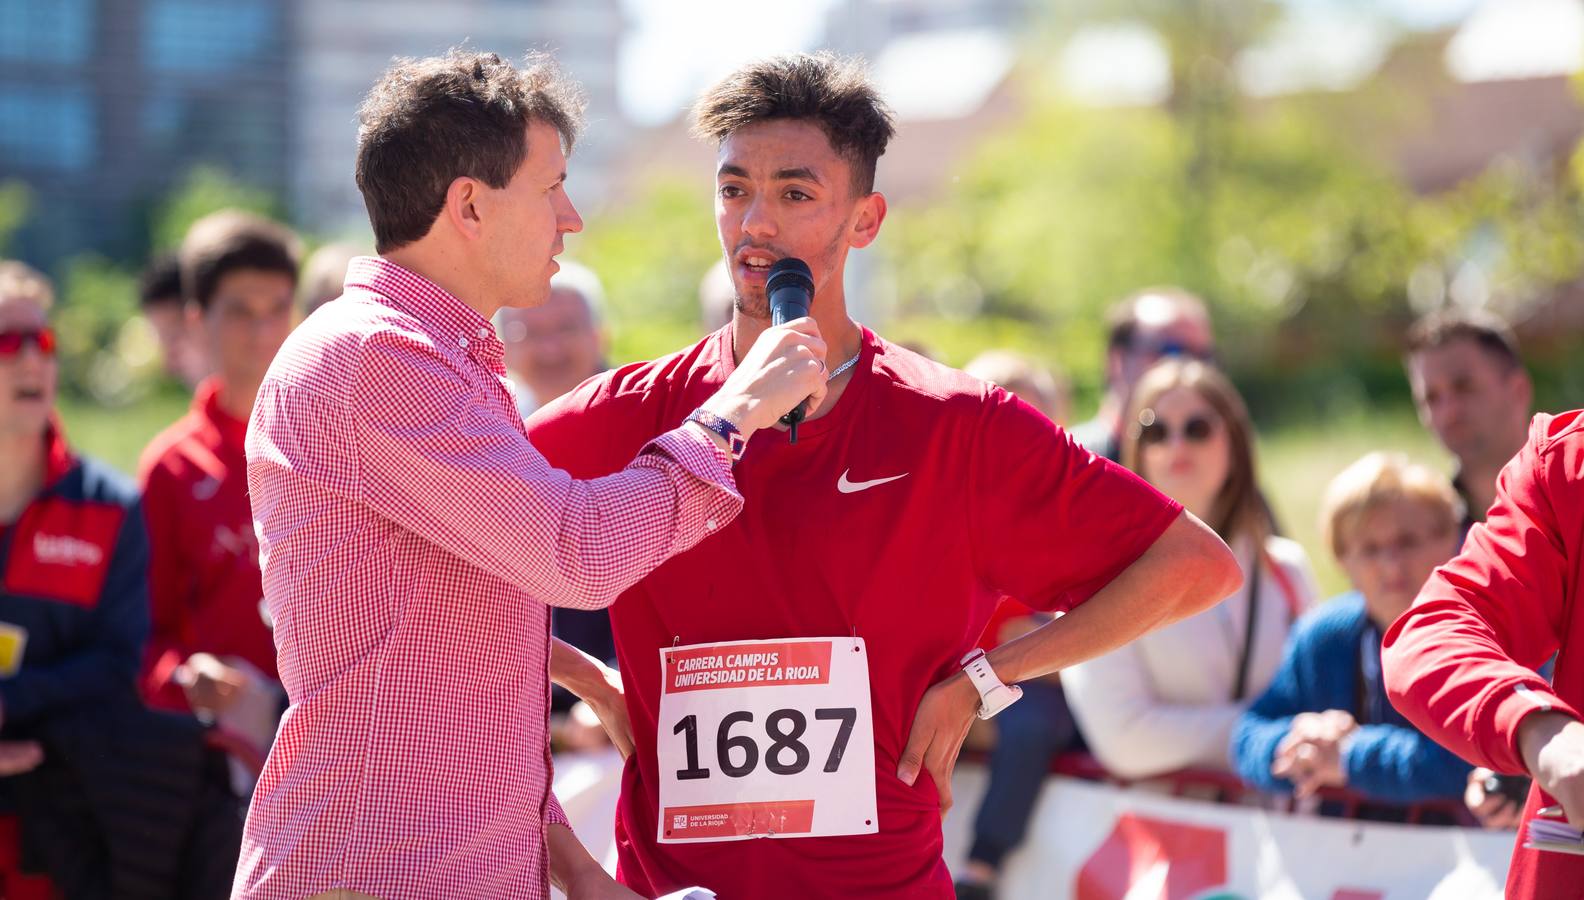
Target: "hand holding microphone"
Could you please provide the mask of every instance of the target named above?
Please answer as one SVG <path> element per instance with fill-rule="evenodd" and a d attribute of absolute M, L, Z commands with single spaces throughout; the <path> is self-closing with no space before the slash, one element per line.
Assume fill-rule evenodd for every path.
<path fill-rule="evenodd" d="M 775 323 L 761 334 L 719 391 L 702 405 L 702 409 L 725 419 L 739 430 L 744 441 L 756 430 L 773 426 L 791 408 L 817 409 L 826 395 L 826 346 L 813 319 L 806 317 L 807 305 L 805 300 L 801 316 L 775 319 Z M 813 285 L 803 265 L 805 283 Z"/>
<path fill-rule="evenodd" d="M 800 258 L 783 258 L 771 265 L 766 284 L 766 293 L 771 312 L 772 326 L 780 326 L 808 316 L 814 288 L 810 269 Z M 798 425 L 807 415 L 806 403 L 800 403 L 780 418 L 780 423 L 789 427 L 791 443 L 796 443 Z"/>

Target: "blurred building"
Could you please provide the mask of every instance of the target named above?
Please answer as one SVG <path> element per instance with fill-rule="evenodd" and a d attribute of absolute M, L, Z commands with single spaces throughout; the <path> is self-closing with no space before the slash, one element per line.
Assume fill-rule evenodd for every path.
<path fill-rule="evenodd" d="M 451 46 L 464 45 L 518 59 L 529 49 L 551 50 L 564 70 L 581 83 L 588 97 L 591 126 L 577 147 L 568 191 L 578 205 L 587 206 L 604 195 L 605 171 L 627 132 L 618 113 L 616 75 L 619 44 L 625 25 L 618 0 L 382 0 L 315 0 L 302 3 L 295 24 L 294 46 L 300 58 L 291 87 L 293 123 L 291 138 L 290 202 L 297 217 L 320 233 L 338 234 L 367 227 L 364 208 L 353 179 L 357 108 L 369 87 L 395 56 L 422 56 L 442 53 Z"/>
<path fill-rule="evenodd" d="M 45 267 L 68 255 L 88 249 L 131 260 L 146 253 L 150 212 L 194 167 L 210 163 L 240 181 L 279 196 L 295 225 L 326 237 L 366 231 L 366 218 L 353 179 L 357 105 L 394 56 L 434 54 L 464 44 L 519 59 L 529 48 L 549 49 L 587 91 L 592 128 L 579 149 L 571 190 L 581 203 L 603 195 L 605 167 L 626 133 L 616 103 L 615 71 L 623 23 L 619 0 L 71 0 L 0 0 L 0 181 L 16 177 L 31 187 L 34 209 L 13 250 Z"/>
<path fill-rule="evenodd" d="M 18 238 L 21 255 L 42 265 L 87 247 L 115 255 L 138 254 L 151 206 L 196 163 L 218 162 L 242 181 L 275 191 L 283 190 L 288 180 L 287 151 L 292 126 L 287 91 L 293 60 L 290 40 L 292 0 L 5 0 L 0 3 L 0 179 L 19 178 L 33 190 L 34 213 Z"/>

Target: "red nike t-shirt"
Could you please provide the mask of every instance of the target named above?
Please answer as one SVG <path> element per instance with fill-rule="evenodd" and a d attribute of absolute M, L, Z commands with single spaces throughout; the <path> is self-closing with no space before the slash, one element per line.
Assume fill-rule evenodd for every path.
<path fill-rule="evenodd" d="M 625 768 L 616 824 L 620 880 L 648 897 L 696 883 L 729 898 L 951 897 L 951 880 L 943 861 L 937 791 L 927 774 L 909 788 L 894 775 L 918 703 L 926 688 L 954 672 L 1004 594 L 1044 610 L 1071 609 L 1140 557 L 1182 509 L 1124 469 L 1086 452 L 1041 414 L 1002 390 L 887 342 L 864 330 L 861 362 L 834 409 L 801 427 L 796 446 L 777 430 L 756 433 L 734 474 L 746 508 L 714 535 L 665 563 L 619 598 L 610 610 L 637 749 Z M 660 845 L 656 840 L 659 648 L 708 642 L 854 634 L 866 640 L 870 660 L 879 832 L 867 835 Z M 649 439 L 677 425 L 721 386 L 734 368 L 729 325 L 681 353 L 604 373 L 542 409 L 529 422 L 530 439 L 551 462 L 581 479 L 617 472 Z"/>

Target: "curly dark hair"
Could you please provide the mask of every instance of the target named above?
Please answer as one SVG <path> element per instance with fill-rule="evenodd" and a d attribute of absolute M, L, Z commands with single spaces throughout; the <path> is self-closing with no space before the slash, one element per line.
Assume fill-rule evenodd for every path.
<path fill-rule="evenodd" d="M 818 123 L 836 152 L 850 162 L 853 188 L 856 196 L 873 192 L 877 162 L 895 132 L 893 114 L 869 79 L 866 67 L 860 59 L 821 52 L 778 56 L 752 63 L 734 72 L 708 90 L 695 105 L 695 136 L 719 143 L 744 126 L 774 119 L 806 120 Z"/>
<path fill-rule="evenodd" d="M 527 129 L 535 121 L 555 127 L 569 153 L 581 127 L 584 103 L 579 86 L 564 78 L 548 54 L 530 53 L 521 70 L 494 54 L 451 49 L 445 56 L 396 59 L 360 106 L 356 175 L 375 236 L 377 252 L 390 251 L 424 237 L 443 208 L 446 191 L 457 176 L 473 177 L 494 188 L 505 187 L 528 154 Z"/>

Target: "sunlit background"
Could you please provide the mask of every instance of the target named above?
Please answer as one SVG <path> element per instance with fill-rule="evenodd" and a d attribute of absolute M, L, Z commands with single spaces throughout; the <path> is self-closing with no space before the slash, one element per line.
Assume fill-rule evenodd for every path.
<path fill-rule="evenodd" d="M 357 103 L 392 56 L 432 54 L 461 43 L 517 57 L 530 48 L 549 49 L 588 92 L 590 125 L 573 158 L 570 190 L 589 223 L 568 249 L 606 279 L 618 361 L 666 353 L 699 335 L 697 282 L 718 253 L 710 209 L 711 149 L 689 138 L 685 109 L 708 82 L 755 55 L 821 47 L 866 56 L 901 125 L 878 176 L 892 209 L 879 241 L 849 266 L 849 296 L 857 318 L 957 365 L 991 345 L 1021 349 L 1066 373 L 1076 390 L 1075 417 L 1088 417 L 1100 384 L 1105 306 L 1144 284 L 1179 283 L 1209 298 L 1225 363 L 1249 399 L 1264 436 L 1263 474 L 1287 530 L 1312 540 L 1316 487 L 1365 450 L 1387 445 L 1448 466 L 1414 420 L 1398 357 L 1402 330 L 1416 314 L 1446 304 L 1490 307 L 1515 322 L 1543 409 L 1577 406 L 1584 395 L 1584 148 L 1584 0 L 1071 0 L 818 0 L 796 3 L 683 0 L 0 0 L 0 252 L 46 269 L 61 285 L 66 418 L 78 443 L 128 469 L 146 440 L 184 408 L 183 394 L 161 380 L 148 328 L 136 317 L 135 276 L 153 252 L 173 248 L 190 221 L 223 204 L 279 215 L 314 242 L 369 237 L 351 173 Z"/>

